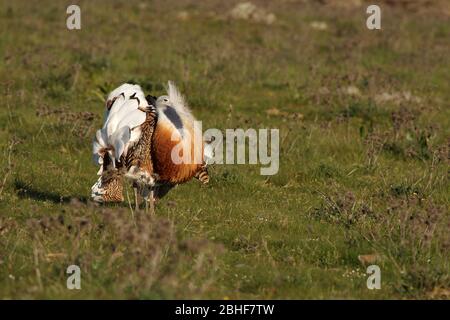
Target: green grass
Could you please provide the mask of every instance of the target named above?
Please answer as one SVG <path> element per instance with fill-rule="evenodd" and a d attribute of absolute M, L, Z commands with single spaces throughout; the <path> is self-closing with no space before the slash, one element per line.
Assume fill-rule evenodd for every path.
<path fill-rule="evenodd" d="M 397 7 L 383 6 L 383 31 L 367 31 L 362 8 L 357 9 L 279 1 L 264 6 L 277 15 L 277 22 L 269 26 L 249 21 L 236 21 L 225 17 L 233 3 L 185 1 L 170 6 L 162 1 L 126 1 L 79 1 L 82 11 L 82 30 L 70 31 L 65 28 L 66 3 L 17 1 L 0 3 L 0 173 L 0 298 L 323 298 L 372 299 L 449 298 L 449 151 L 450 89 L 449 26 L 446 12 L 433 7 L 418 12 Z M 134 221 L 127 204 L 96 206 L 88 201 L 91 185 L 95 182 L 97 169 L 91 159 L 91 143 L 95 130 L 101 126 L 104 109 L 102 96 L 124 81 L 135 81 L 154 95 L 162 94 L 166 80 L 174 80 L 185 94 L 197 118 L 203 120 L 203 128 L 280 128 L 280 173 L 271 177 L 259 176 L 259 165 L 216 165 L 211 170 L 211 184 L 204 188 L 195 180 L 174 189 L 158 205 L 155 219 L 135 213 Z M 382 274 L 382 290 L 367 290 L 365 268 L 357 256 L 377 254 Z M 77 263 L 82 269 L 82 291 L 66 289 L 66 267 Z M 327 22 L 328 30 L 311 29 L 311 21 Z M 349 95 L 349 86 L 359 88 L 359 94 Z M 273 107 L 281 111 L 278 116 L 265 112 Z M 182 10 L 189 14 L 186 20 L 178 18 Z"/>

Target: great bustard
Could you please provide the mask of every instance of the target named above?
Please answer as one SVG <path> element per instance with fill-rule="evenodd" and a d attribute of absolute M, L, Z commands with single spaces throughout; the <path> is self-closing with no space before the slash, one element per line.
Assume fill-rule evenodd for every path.
<path fill-rule="evenodd" d="M 153 207 L 153 199 L 158 199 L 164 196 L 170 189 L 195 177 L 205 184 L 210 182 L 205 160 L 211 152 L 210 146 L 205 144 L 201 137 L 196 121 L 185 100 L 173 83 L 169 81 L 167 95 L 158 98 L 147 95 L 147 105 L 133 105 L 136 109 L 145 111 L 146 117 L 149 121 L 131 129 L 131 136 L 138 139 L 130 139 L 130 144 L 122 149 L 126 152 L 125 161 L 118 161 L 115 168 L 109 163 L 103 162 L 103 173 L 99 180 L 92 188 L 92 196 L 95 201 L 105 202 L 114 201 L 123 201 L 123 177 L 129 177 L 134 181 L 135 191 L 135 201 L 137 206 L 137 193 L 139 189 L 144 197 L 150 198 L 150 202 Z M 112 105 L 115 109 L 117 101 L 124 104 L 120 106 L 129 106 L 125 102 L 130 95 L 140 98 L 144 96 L 141 91 L 135 94 L 135 88 L 126 87 L 128 94 L 123 94 L 124 84 L 110 94 L 107 101 L 107 106 Z M 117 119 L 105 120 L 104 128 L 108 128 L 108 123 L 112 123 L 112 128 Z M 152 105 L 156 105 L 156 113 L 147 109 Z M 110 118 L 114 111 L 112 107 L 106 117 Z M 174 154 L 182 157 L 181 162 L 174 158 Z M 135 158 L 143 159 L 143 162 L 136 163 Z M 139 176 L 143 172 L 150 173 L 144 177 Z M 128 113 L 124 109 L 120 116 Z M 110 130 L 109 134 L 114 134 L 115 130 Z M 98 150 L 94 145 L 94 153 Z M 136 154 L 143 154 L 138 158 Z M 144 164 L 144 171 L 140 164 Z M 116 130 L 121 129 L 117 125 Z M 153 123 L 154 128 L 150 128 Z"/>

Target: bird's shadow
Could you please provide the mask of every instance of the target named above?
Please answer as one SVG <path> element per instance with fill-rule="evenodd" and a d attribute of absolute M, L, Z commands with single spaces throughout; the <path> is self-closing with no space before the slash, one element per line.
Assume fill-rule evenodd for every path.
<path fill-rule="evenodd" d="M 20 180 L 16 180 L 14 184 L 18 196 L 23 199 L 31 199 L 39 201 L 48 201 L 52 202 L 56 204 L 60 204 L 69 203 L 73 197 L 82 202 L 87 203 L 88 200 L 87 197 L 78 195 L 74 196 L 62 196 L 61 194 L 45 191 L 39 190 Z"/>

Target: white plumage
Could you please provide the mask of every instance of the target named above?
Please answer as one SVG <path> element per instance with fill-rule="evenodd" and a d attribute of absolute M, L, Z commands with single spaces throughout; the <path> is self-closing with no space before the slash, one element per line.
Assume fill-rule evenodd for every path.
<path fill-rule="evenodd" d="M 107 111 L 105 121 L 102 129 L 98 130 L 93 145 L 94 162 L 102 166 L 105 153 L 108 153 L 112 160 L 113 165 L 115 165 L 115 160 L 120 161 L 121 156 L 125 154 L 130 146 L 139 140 L 140 136 L 140 125 L 146 120 L 146 110 L 150 107 L 140 86 L 126 83 L 113 90 L 108 96 L 106 105 L 108 110 Z M 98 173 L 102 174 L 102 167 Z"/>

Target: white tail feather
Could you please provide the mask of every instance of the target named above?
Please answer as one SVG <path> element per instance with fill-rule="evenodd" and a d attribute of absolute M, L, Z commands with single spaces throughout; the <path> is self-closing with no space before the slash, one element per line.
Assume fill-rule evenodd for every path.
<path fill-rule="evenodd" d="M 126 127 L 123 127 L 118 130 L 116 130 L 110 139 L 110 143 L 113 147 L 114 153 L 114 158 L 120 161 L 120 158 L 123 153 L 125 149 L 126 144 L 129 142 L 130 136 L 130 129 L 128 126 L 124 126 Z"/>
<path fill-rule="evenodd" d="M 94 162 L 100 165 L 103 164 L 103 159 L 101 156 L 103 148 L 104 149 L 102 145 L 99 142 L 95 141 L 93 143 L 93 150 Z"/>
<path fill-rule="evenodd" d="M 139 126 L 146 121 L 146 113 L 137 108 L 148 108 L 148 103 L 140 86 L 126 83 L 111 91 L 107 98 L 107 104 L 110 108 L 106 118 L 102 129 L 97 131 L 93 146 L 94 161 L 98 164 L 102 165 L 104 153 L 108 152 L 113 161 L 112 165 L 115 166 L 115 159 L 119 160 L 122 155 L 127 152 L 130 143 L 137 141 L 140 137 L 140 133 Z"/>
<path fill-rule="evenodd" d="M 122 126 L 127 126 L 131 129 L 135 129 L 134 128 L 139 126 L 144 122 L 146 118 L 146 114 L 140 110 L 133 110 L 122 118 L 117 126 L 119 128 L 124 127 Z"/>

